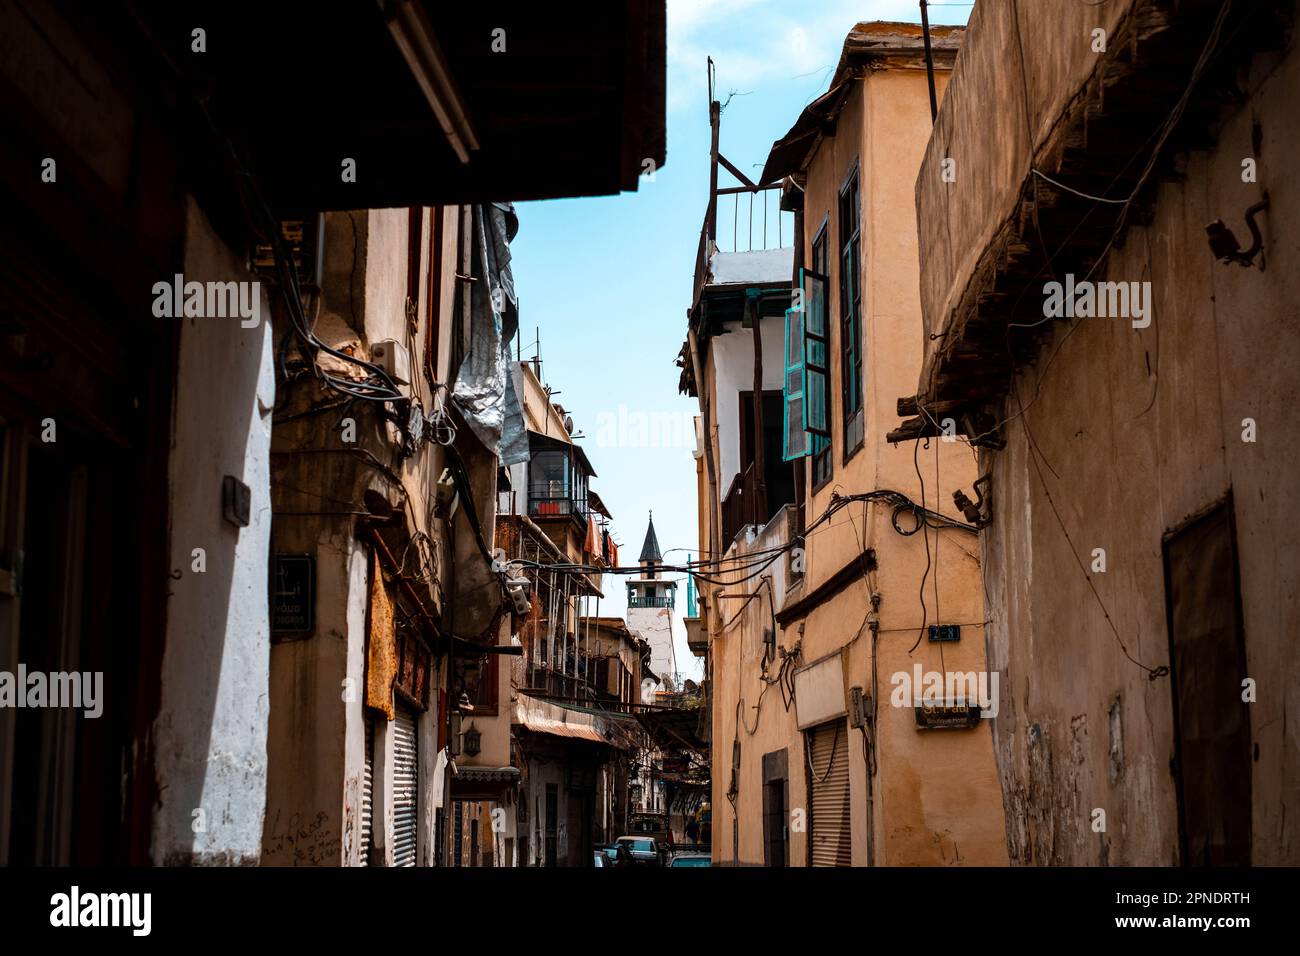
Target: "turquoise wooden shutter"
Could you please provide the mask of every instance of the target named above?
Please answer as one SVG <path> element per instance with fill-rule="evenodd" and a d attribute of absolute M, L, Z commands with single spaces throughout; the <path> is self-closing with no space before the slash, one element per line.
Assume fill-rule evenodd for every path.
<path fill-rule="evenodd" d="M 803 312 L 801 308 L 792 308 L 785 311 L 784 391 L 783 460 L 789 461 L 806 456 L 809 452 L 809 437 L 804 426 L 804 343 Z"/>
<path fill-rule="evenodd" d="M 811 434 L 829 439 L 830 429 L 828 393 L 829 369 L 829 330 L 827 314 L 827 277 L 801 268 L 800 279 L 804 311 L 803 399 L 804 429 Z"/>

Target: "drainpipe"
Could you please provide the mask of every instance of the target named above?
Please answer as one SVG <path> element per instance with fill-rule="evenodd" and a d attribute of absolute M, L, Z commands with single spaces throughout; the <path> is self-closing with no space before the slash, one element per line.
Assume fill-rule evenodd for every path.
<path fill-rule="evenodd" d="M 919 0 L 923 32 L 924 44 L 931 111 L 933 124 L 937 116 L 937 104 L 934 69 L 932 53 L 930 28 L 928 18 L 928 5 L 927 0 Z"/>

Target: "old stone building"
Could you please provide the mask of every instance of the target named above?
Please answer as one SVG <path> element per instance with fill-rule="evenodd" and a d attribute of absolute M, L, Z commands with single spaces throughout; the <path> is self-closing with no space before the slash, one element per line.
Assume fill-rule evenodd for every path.
<path fill-rule="evenodd" d="M 509 731 L 491 736 L 454 786 L 454 757 L 490 661 L 512 650 L 513 600 L 490 554 L 503 429 L 509 438 L 505 347 L 517 306 L 507 270 L 509 201 L 634 191 L 647 161 L 664 164 L 664 6 L 636 1 L 563 22 L 541 8 L 452 10 L 424 0 L 355 4 L 307 17 L 301 4 L 68 4 L 21 0 L 0 8 L 0 104 L 7 122 L 0 177 L 6 220 L 0 282 L 0 673 L 64 676 L 84 707 L 0 707 L 0 863 L 315 865 L 437 863 L 448 797 L 510 787 Z M 506 23 L 520 56 L 490 54 L 491 31 Z"/>
<path fill-rule="evenodd" d="M 713 235 L 704 236 L 683 381 L 701 404 L 701 551 L 713 557 L 701 579 L 701 628 L 708 633 L 713 756 L 712 839 L 715 862 L 736 865 L 993 865 L 1007 860 L 988 716 L 996 707 L 984 661 L 984 617 L 974 527 L 940 497 L 972 484 L 977 474 L 968 450 L 946 442 L 904 453 L 885 442 L 899 385 L 913 379 L 921 364 L 915 218 L 909 185 L 930 131 L 926 59 L 921 29 L 911 24 L 862 23 L 849 32 L 830 85 L 773 147 L 758 185 L 742 179 L 741 189 L 779 188 L 782 208 L 794 213 L 793 249 L 719 252 Z M 957 28 L 933 30 L 934 74 L 941 95 L 962 33 Z M 926 693 L 934 674 L 940 689 Z"/>
<path fill-rule="evenodd" d="M 1300 211 L 1300 192 L 1291 170 L 1300 64 L 1293 52 L 1293 4 L 1123 0 L 1101 5 L 983 0 L 976 6 L 915 185 L 926 359 L 914 387 L 900 389 L 900 441 L 937 433 L 949 419 L 977 455 L 985 486 L 980 544 L 987 604 L 989 666 L 1002 674 L 1002 705 L 993 725 L 1011 861 L 1039 865 L 1295 864 L 1300 857 L 1295 800 L 1300 758 L 1288 737 L 1300 664 L 1300 555 L 1289 526 L 1300 509 L 1293 475 L 1300 351 L 1295 326 L 1300 277 L 1290 226 Z"/>

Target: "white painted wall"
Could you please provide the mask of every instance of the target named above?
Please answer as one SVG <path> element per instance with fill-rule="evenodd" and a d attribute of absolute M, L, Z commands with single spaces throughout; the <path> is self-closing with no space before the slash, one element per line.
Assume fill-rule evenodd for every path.
<path fill-rule="evenodd" d="M 753 330 L 743 328 L 739 322 L 726 324 L 727 331 L 714 337 L 710 342 L 717 386 L 717 426 L 720 437 L 719 470 L 719 494 L 724 496 L 731 482 L 739 472 L 740 440 L 739 392 L 752 390 L 754 375 Z M 778 390 L 783 387 L 784 369 L 784 317 L 770 316 L 762 319 L 763 390 Z"/>
<path fill-rule="evenodd" d="M 681 627 L 673 608 L 629 608 L 626 613 L 629 628 L 639 633 L 651 647 L 651 668 L 657 676 L 662 677 L 676 673 L 678 669 L 675 648 L 677 633 Z"/>
<path fill-rule="evenodd" d="M 171 567 L 180 577 L 166 583 L 170 590 L 159 715 L 154 726 L 155 760 L 160 805 L 154 819 L 151 855 L 155 863 L 256 864 L 260 850 L 266 787 L 269 629 L 267 582 L 271 523 L 269 461 L 274 385 L 269 304 L 262 289 L 260 325 L 243 329 L 238 318 L 183 318 L 182 322 L 170 471 Z M 233 253 L 223 245 L 193 200 L 188 205 L 184 272 L 187 281 L 251 280 Z M 239 478 L 251 488 L 251 523 L 242 529 L 222 520 L 222 485 L 225 474 Z M 203 549 L 206 571 L 194 571 L 194 549 Z"/>

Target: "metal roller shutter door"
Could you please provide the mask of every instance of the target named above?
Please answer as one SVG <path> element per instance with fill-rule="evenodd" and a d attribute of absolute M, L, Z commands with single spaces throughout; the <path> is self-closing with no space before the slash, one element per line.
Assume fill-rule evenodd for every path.
<path fill-rule="evenodd" d="M 415 866 L 417 851 L 418 757 L 417 718 L 415 714 L 399 708 L 393 723 L 394 736 L 393 757 L 394 761 L 393 780 L 393 865 L 398 866 Z"/>
<path fill-rule="evenodd" d="M 370 863 L 371 850 L 373 843 L 373 802 L 374 720 L 368 713 L 364 718 L 363 731 L 365 736 L 361 804 L 360 865 L 367 867 Z"/>
<path fill-rule="evenodd" d="M 842 719 L 814 728 L 808 735 L 810 766 L 812 866 L 851 866 L 850 785 L 848 762 L 847 730 Z"/>

